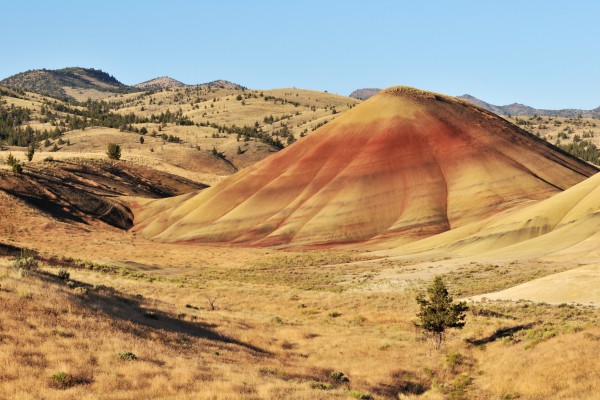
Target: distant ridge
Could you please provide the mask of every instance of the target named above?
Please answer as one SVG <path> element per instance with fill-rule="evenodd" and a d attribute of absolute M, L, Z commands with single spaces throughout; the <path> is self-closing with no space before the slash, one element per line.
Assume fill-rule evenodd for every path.
<path fill-rule="evenodd" d="M 350 97 L 361 100 L 366 100 L 372 96 L 378 93 L 381 89 L 375 88 L 364 88 L 362 89 L 358 89 L 352 92 L 349 96 Z"/>
<path fill-rule="evenodd" d="M 243 90 L 248 89 L 240 84 L 221 79 L 199 84 L 187 85 L 177 80 L 167 76 L 158 77 L 132 86 L 124 84 L 111 75 L 99 69 L 75 67 L 53 70 L 41 69 L 22 72 L 1 80 L 0 85 L 13 90 L 33 92 L 63 100 L 69 101 L 73 100 L 84 101 L 90 98 L 104 98 L 116 93 L 128 93 L 152 90 L 159 90 L 169 88 L 187 87 L 194 88 L 215 88 L 235 90 Z"/>
<path fill-rule="evenodd" d="M 72 88 L 78 90 L 96 90 L 100 92 L 115 93 L 125 93 L 136 91 L 136 89 L 122 83 L 111 75 L 101 70 L 91 68 L 71 67 L 55 70 L 49 70 L 43 69 L 26 71 L 12 76 L 0 81 L 0 85 L 17 90 L 24 90 L 39 93 L 44 95 L 61 99 L 70 100 L 75 98 L 68 94 L 66 89 Z"/>
<path fill-rule="evenodd" d="M 576 118 L 580 116 L 586 118 L 600 118 L 600 107 L 591 110 L 573 109 L 561 109 L 557 110 L 537 109 L 523 104 L 515 103 L 503 106 L 493 105 L 468 94 L 456 97 L 470 102 L 480 107 L 499 115 L 538 116 L 558 117 L 569 118 Z M 378 93 L 382 89 L 374 88 L 358 89 L 352 92 L 349 97 L 355 98 L 361 100 L 365 100 Z"/>
<path fill-rule="evenodd" d="M 592 110 L 570 109 L 551 110 L 543 109 L 537 109 L 523 104 L 515 103 L 503 106 L 496 106 L 481 100 L 471 95 L 466 94 L 459 97 L 487 110 L 499 115 L 538 116 L 572 118 L 576 118 L 579 116 L 587 118 L 600 118 L 600 106 Z"/>
<path fill-rule="evenodd" d="M 169 88 L 185 87 L 196 88 L 215 88 L 237 90 L 243 90 L 248 89 L 241 85 L 225 80 L 215 80 L 207 83 L 187 85 L 179 81 L 167 76 L 166 76 L 156 78 L 134 85 L 134 87 L 143 90 L 159 90 Z"/>

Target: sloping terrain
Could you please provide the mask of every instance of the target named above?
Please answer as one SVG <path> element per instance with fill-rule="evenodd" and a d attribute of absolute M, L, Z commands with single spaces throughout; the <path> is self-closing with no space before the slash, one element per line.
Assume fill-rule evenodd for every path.
<path fill-rule="evenodd" d="M 394 245 L 433 235 L 459 227 L 526 203 L 547 198 L 582 181 L 596 172 L 594 167 L 568 155 L 500 118 L 467 102 L 406 87 L 396 87 L 385 90 L 321 128 L 314 134 L 278 153 L 226 179 L 214 187 L 192 198 L 185 197 L 152 202 L 140 202 L 136 209 L 135 231 L 159 240 L 237 243 L 255 246 L 287 245 L 292 246 L 338 245 L 368 241 L 374 243 L 393 240 Z"/>
<path fill-rule="evenodd" d="M 0 169 L 0 191 L 20 200 L 60 220 L 76 222 L 89 222 L 96 219 L 122 229 L 131 228 L 133 216 L 126 203 L 119 198 L 123 196 L 140 196 L 148 198 L 161 198 L 203 189 L 207 186 L 200 184 L 179 177 L 126 163 L 100 160 L 73 160 L 61 162 L 57 161 L 27 164 L 24 174 L 14 174 Z M 10 209 L 10 203 L 2 206 Z"/>
<path fill-rule="evenodd" d="M 491 300 L 511 300 L 515 301 L 524 300 L 554 304 L 574 303 L 590 305 L 597 305 L 600 301 L 600 265 L 588 265 L 537 279 L 518 285 L 502 291 L 473 297 L 473 300 L 480 300 L 484 298 Z"/>
<path fill-rule="evenodd" d="M 107 96 L 114 93 L 127 93 L 135 90 L 135 89 L 123 84 L 112 76 L 102 71 L 91 68 L 84 68 L 75 67 L 56 70 L 33 70 L 17 74 L 0 81 L 0 84 L 11 88 L 34 92 L 61 99 L 76 99 L 76 94 L 80 91 L 85 91 L 89 90 L 107 93 Z M 85 96 L 82 100 L 86 100 Z"/>
<path fill-rule="evenodd" d="M 476 221 L 463 227 L 401 247 L 386 254 L 395 254 L 425 252 L 465 255 L 484 255 L 508 258 L 540 257 L 555 253 L 566 252 L 572 260 L 583 254 L 590 256 L 590 252 L 597 252 L 598 229 L 600 217 L 600 173 L 571 188 L 547 199 L 513 211 L 499 214 L 487 219 Z"/>

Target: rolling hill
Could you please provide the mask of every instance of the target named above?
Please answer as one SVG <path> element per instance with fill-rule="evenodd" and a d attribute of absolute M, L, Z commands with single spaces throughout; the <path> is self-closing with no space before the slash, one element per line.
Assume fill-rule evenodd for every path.
<path fill-rule="evenodd" d="M 166 76 L 156 78 L 134 85 L 134 87 L 144 90 L 158 90 L 166 88 L 174 88 L 187 86 L 179 81 L 167 76 Z"/>
<path fill-rule="evenodd" d="M 158 201 L 143 201 L 133 206 L 136 217 L 134 230 L 148 237 L 166 241 L 189 241 L 231 243 L 255 246 L 334 246 L 367 241 L 373 244 L 393 239 L 395 245 L 444 232 L 533 201 L 545 199 L 582 181 L 596 172 L 596 168 L 559 150 L 491 113 L 462 100 L 405 87 L 393 87 L 385 90 L 326 125 L 313 134 L 280 152 L 228 178 L 200 194 Z"/>
<path fill-rule="evenodd" d="M 104 96 L 116 93 L 127 93 L 137 90 L 120 82 L 115 78 L 107 73 L 97 69 L 89 68 L 72 67 L 55 70 L 32 70 L 17 74 L 0 81 L 0 84 L 10 88 L 39 93 L 44 95 L 61 99 L 87 99 L 86 95 L 93 98 L 100 96 Z"/>

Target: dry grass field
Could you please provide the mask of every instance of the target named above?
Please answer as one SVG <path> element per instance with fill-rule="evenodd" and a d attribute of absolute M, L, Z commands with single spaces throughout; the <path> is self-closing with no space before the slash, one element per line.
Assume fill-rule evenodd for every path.
<path fill-rule="evenodd" d="M 406 290 L 374 290 L 368 285 L 382 265 L 358 253 L 338 252 L 282 253 L 270 250 L 157 244 L 120 234 L 119 246 L 99 232 L 77 232 L 68 236 L 68 241 L 52 252 L 53 239 L 41 240 L 38 269 L 25 275 L 9 266 L 10 258 L 4 258 L 0 270 L 1 299 L 0 352 L 2 371 L 0 397 L 31 399 L 89 398 L 114 399 L 142 398 L 207 399 L 260 398 L 287 399 L 339 398 L 509 399 L 593 399 L 600 388 L 597 363 L 600 335 L 598 310 L 594 307 L 489 301 L 472 305 L 464 331 L 451 333 L 443 348 L 436 352 L 414 327 L 416 304 L 413 297 L 426 281 L 414 280 Z M 466 291 L 467 279 L 450 283 L 454 291 Z M 334 378 L 336 370 L 344 373 L 349 382 Z M 58 277 L 61 271 L 70 273 L 68 279 Z M 491 273 L 489 281 L 499 278 Z"/>

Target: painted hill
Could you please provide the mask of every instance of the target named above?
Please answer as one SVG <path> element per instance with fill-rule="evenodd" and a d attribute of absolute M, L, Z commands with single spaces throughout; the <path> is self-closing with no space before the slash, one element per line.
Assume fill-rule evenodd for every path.
<path fill-rule="evenodd" d="M 134 91 L 136 90 L 120 82 L 115 78 L 107 73 L 97 69 L 89 68 L 72 67 L 55 70 L 32 70 L 17 74 L 0 81 L 0 84 L 10 88 L 23 90 L 42 94 L 48 96 L 63 99 L 77 99 L 79 92 L 89 91 L 113 94 L 114 93 L 125 93 Z M 89 93 L 93 97 L 93 93 Z"/>
<path fill-rule="evenodd" d="M 402 247 L 392 253 L 399 254 L 421 252 L 419 251 L 451 253 L 462 255 L 481 255 L 486 254 L 498 256 L 507 255 L 512 258 L 521 257 L 538 257 L 562 253 L 567 255 L 569 259 L 578 259 L 574 254 L 591 253 L 596 254 L 598 249 L 600 209 L 600 174 L 596 174 L 575 186 L 550 198 L 525 207 L 464 226 L 455 230 Z"/>
<path fill-rule="evenodd" d="M 144 90 L 158 90 L 166 88 L 174 88 L 187 86 L 179 81 L 167 76 L 166 76 L 156 78 L 134 85 L 134 87 Z"/>
<path fill-rule="evenodd" d="M 136 230 L 148 237 L 166 241 L 190 241 L 236 243 L 255 246 L 330 246 L 369 241 L 373 244 L 393 239 L 395 245 L 447 231 L 529 202 L 547 198 L 582 181 L 596 172 L 594 167 L 561 151 L 493 114 L 462 100 L 405 87 L 394 87 L 385 90 L 286 149 L 228 178 L 199 194 L 157 201 L 143 201 L 134 206 Z"/>

